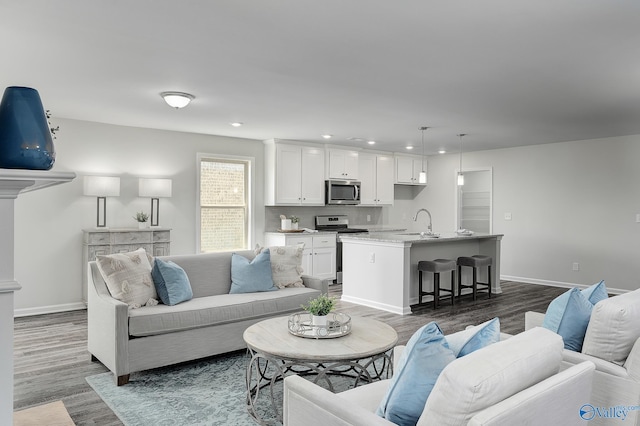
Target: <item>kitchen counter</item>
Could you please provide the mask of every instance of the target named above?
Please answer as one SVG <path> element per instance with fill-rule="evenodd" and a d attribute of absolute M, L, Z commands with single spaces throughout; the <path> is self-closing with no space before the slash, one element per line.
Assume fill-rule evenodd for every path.
<path fill-rule="evenodd" d="M 491 275 L 492 293 L 501 293 L 499 280 L 500 274 L 500 255 L 502 234 L 474 234 L 470 236 L 461 236 L 454 233 L 441 233 L 439 238 L 424 238 L 417 233 L 372 232 L 368 234 L 340 234 L 343 250 L 343 287 L 342 300 L 372 307 L 403 315 L 411 314 L 411 305 L 418 303 L 418 276 L 417 265 L 420 260 L 455 259 L 460 256 L 469 256 L 477 254 L 492 256 L 493 260 Z M 426 292 L 433 289 L 432 274 L 424 273 L 423 282 Z M 471 268 L 463 268 L 463 282 L 470 282 Z M 440 284 L 449 289 L 449 274 L 443 274 Z M 486 268 L 480 268 L 478 281 L 486 282 Z M 426 296 L 423 301 L 429 300 L 432 296 Z"/>

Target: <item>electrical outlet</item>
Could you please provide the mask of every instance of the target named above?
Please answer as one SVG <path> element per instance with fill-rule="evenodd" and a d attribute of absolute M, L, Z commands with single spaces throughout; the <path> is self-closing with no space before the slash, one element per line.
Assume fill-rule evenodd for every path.
<path fill-rule="evenodd" d="M 510 221 L 511 219 L 512 221 L 512 213 L 510 212 L 505 212 L 504 215 L 504 220 Z"/>
<path fill-rule="evenodd" d="M 572 265 L 572 270 L 575 271 L 579 271 L 580 267 L 579 263 L 578 262 L 574 262 Z"/>
<path fill-rule="evenodd" d="M 371 252 L 373 253 L 370 253 L 369 258 L 369 262 L 371 263 L 375 263 L 375 253 Z"/>
<path fill-rule="evenodd" d="M 371 221 L 371 216 L 369 214 L 366 216 L 367 222 L 369 222 Z"/>

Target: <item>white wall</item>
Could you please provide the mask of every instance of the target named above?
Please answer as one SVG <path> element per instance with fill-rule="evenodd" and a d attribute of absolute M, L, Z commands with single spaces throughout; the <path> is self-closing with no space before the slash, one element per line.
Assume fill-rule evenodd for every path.
<path fill-rule="evenodd" d="M 121 176 L 121 197 L 107 199 L 107 227 L 138 227 L 132 217 L 138 210 L 150 211 L 150 200 L 137 197 L 138 177 L 167 177 L 173 180 L 173 198 L 160 200 L 160 226 L 172 228 L 171 254 L 195 253 L 195 238 L 196 198 L 196 156 L 198 152 L 254 157 L 256 161 L 255 174 L 258 178 L 254 201 L 256 205 L 255 231 L 261 242 L 264 229 L 264 206 L 262 180 L 264 159 L 262 142 L 253 140 L 136 128 L 56 118 L 52 124 L 61 126 L 55 142 L 57 157 L 53 170 L 77 172 L 78 177 L 71 183 L 23 195 L 16 201 L 15 218 L 15 278 L 24 287 L 15 294 L 16 314 L 34 313 L 80 306 L 82 295 L 81 289 L 82 269 L 82 229 L 96 227 L 96 198 L 82 195 L 83 175 L 91 174 Z"/>
<path fill-rule="evenodd" d="M 528 282 L 562 285 L 586 285 L 605 279 L 608 288 L 624 291 L 640 288 L 640 223 L 635 222 L 636 214 L 640 212 L 640 166 L 640 135 L 633 136 L 570 142 L 467 153 L 463 157 L 464 168 L 493 167 L 493 233 L 503 233 L 501 266 L 503 278 Z M 432 212 L 435 232 L 452 232 L 455 228 L 455 172 L 459 165 L 458 154 L 429 157 L 428 178 L 429 185 L 412 200 L 400 200 L 387 213 L 389 223 L 401 223 L 403 214 L 410 216 L 423 206 Z M 396 194 L 407 195 L 407 188 L 396 188 Z M 504 212 L 512 213 L 512 221 L 504 221 Z M 580 271 L 572 271 L 572 262 L 579 262 Z M 404 222 L 411 227 L 415 224 L 410 220 Z"/>

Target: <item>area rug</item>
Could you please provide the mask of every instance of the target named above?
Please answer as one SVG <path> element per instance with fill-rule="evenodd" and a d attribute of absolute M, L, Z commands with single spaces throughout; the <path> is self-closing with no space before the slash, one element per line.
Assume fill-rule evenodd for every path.
<path fill-rule="evenodd" d="M 126 426 L 163 425 L 175 426 L 180 425 L 222 425 L 253 426 L 257 423 L 249 416 L 246 407 L 246 375 L 247 355 L 243 352 L 192 363 L 156 369 L 132 374 L 128 384 L 120 387 L 115 385 L 113 374 L 109 372 L 85 378 L 91 386 Z M 274 414 L 265 413 L 266 417 L 270 417 Z"/>
<path fill-rule="evenodd" d="M 44 425 L 51 426 L 73 426 L 75 425 L 68 413 L 62 401 L 58 401 L 46 404 L 14 412 L 13 415 L 13 426 L 40 426 Z"/>

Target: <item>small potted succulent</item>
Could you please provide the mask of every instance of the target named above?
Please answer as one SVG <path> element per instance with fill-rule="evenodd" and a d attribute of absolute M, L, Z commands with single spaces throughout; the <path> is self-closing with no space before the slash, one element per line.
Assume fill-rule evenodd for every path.
<path fill-rule="evenodd" d="M 291 229 L 296 230 L 298 229 L 299 223 L 299 217 L 295 216 L 290 216 L 291 224 Z"/>
<path fill-rule="evenodd" d="M 149 215 L 143 212 L 137 212 L 134 218 L 138 223 L 139 229 L 146 229 L 148 226 L 147 222 L 149 218 Z"/>
<path fill-rule="evenodd" d="M 336 299 L 325 294 L 323 294 L 309 301 L 307 305 L 300 305 L 303 309 L 312 315 L 312 325 L 326 327 L 327 323 L 327 316 L 335 307 Z"/>

